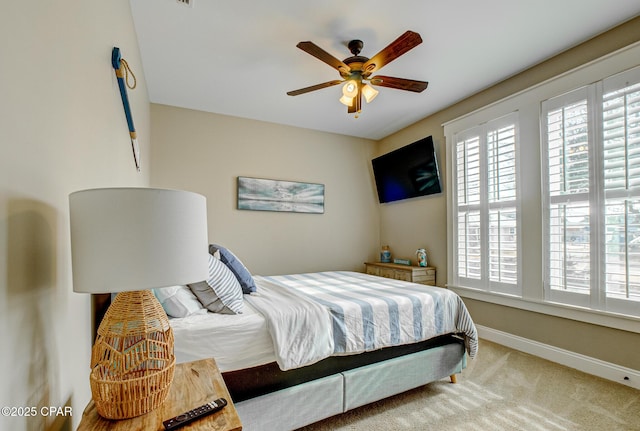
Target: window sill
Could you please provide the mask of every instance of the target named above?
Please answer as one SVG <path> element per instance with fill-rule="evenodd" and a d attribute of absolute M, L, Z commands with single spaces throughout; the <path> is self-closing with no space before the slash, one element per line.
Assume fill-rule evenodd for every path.
<path fill-rule="evenodd" d="M 486 292 L 474 289 L 456 286 L 448 285 L 449 289 L 457 293 L 461 297 L 529 311 L 593 324 L 636 333 L 640 333 L 640 317 L 635 317 L 607 312 L 574 307 L 564 304 L 539 301 L 495 293 Z"/>

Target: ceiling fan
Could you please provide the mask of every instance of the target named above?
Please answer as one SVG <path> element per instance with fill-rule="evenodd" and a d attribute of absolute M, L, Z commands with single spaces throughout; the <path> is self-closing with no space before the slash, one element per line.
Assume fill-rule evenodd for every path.
<path fill-rule="evenodd" d="M 361 40 L 353 40 L 348 43 L 348 47 L 353 55 L 341 61 L 310 41 L 298 42 L 297 47 L 327 64 L 337 70 L 342 78 L 288 92 L 288 96 L 295 96 L 344 83 L 342 96 L 339 101 L 348 107 L 348 113 L 355 113 L 356 118 L 361 111 L 363 95 L 368 104 L 379 93 L 372 86 L 386 87 L 420 93 L 427 88 L 428 82 L 379 75 L 370 76 L 375 72 L 421 43 L 422 39 L 418 33 L 411 31 L 407 31 L 370 59 L 359 55 L 364 45 Z"/>

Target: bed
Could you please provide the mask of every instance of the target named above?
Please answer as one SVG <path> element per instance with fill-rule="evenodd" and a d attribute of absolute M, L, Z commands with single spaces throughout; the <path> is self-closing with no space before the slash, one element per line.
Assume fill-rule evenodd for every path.
<path fill-rule="evenodd" d="M 219 302 L 213 305 L 215 312 L 199 309 L 185 317 L 169 318 L 175 337 L 175 354 L 178 362 L 215 357 L 246 430 L 291 430 L 407 390 L 459 373 L 465 368 L 467 355 L 473 358 L 477 349 L 476 329 L 461 299 L 453 291 L 350 271 L 325 272 L 274 276 L 251 276 L 234 274 L 238 280 L 248 280 L 252 285 L 241 284 L 242 294 L 239 306 L 237 296 L 226 304 L 242 313 L 235 313 Z M 212 279 L 206 282 L 212 286 L 220 283 Z M 158 296 L 166 310 L 167 302 Z"/>

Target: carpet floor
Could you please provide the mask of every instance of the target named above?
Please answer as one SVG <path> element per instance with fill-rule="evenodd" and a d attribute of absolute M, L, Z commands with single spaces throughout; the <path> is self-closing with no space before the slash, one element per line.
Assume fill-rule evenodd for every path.
<path fill-rule="evenodd" d="M 457 384 L 451 384 L 448 379 L 435 382 L 299 429 L 299 431 L 326 431 L 347 430 L 352 431 L 403 430 L 528 431 L 618 431 L 640 430 L 640 391 L 632 388 L 596 377 L 481 339 L 477 358 L 468 361 L 468 367 L 459 375 Z"/>

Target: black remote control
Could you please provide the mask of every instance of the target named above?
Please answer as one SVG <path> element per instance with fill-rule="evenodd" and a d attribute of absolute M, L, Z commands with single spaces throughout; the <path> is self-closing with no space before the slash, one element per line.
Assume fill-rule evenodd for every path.
<path fill-rule="evenodd" d="M 225 398 L 220 398 L 213 401 L 174 417 L 163 422 L 164 428 L 168 431 L 177 429 L 195 420 L 220 410 L 228 404 Z"/>

